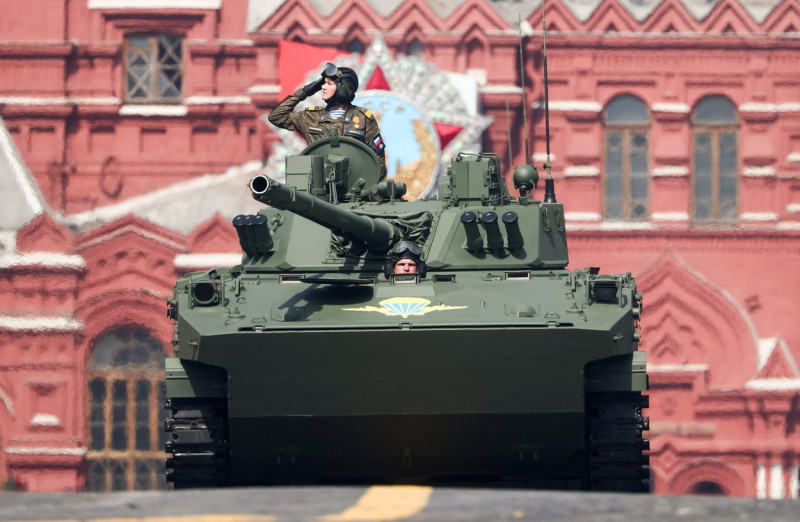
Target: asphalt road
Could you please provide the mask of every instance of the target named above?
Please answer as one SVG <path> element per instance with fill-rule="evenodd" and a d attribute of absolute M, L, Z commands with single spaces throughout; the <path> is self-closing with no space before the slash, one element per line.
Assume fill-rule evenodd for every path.
<path fill-rule="evenodd" d="M 416 521 L 492 521 L 515 520 L 559 521 L 725 521 L 797 521 L 800 517 L 800 500 L 762 500 L 715 497 L 689 497 L 544 491 L 437 488 L 409 486 L 376 486 L 372 487 L 289 487 L 107 493 L 0 493 L 0 521 L 178 522 L 260 522 L 305 521 L 323 522 L 411 520 Z"/>

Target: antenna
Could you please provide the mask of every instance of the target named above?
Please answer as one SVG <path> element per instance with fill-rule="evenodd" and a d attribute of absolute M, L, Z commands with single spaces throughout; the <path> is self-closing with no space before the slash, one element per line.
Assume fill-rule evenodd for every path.
<path fill-rule="evenodd" d="M 509 166 L 510 168 L 513 164 L 512 136 L 511 129 L 511 121 L 510 116 L 509 101 L 507 96 L 505 102 L 507 125 L 508 154 L 509 158 Z"/>
<path fill-rule="evenodd" d="M 545 193 L 544 202 L 549 203 L 556 203 L 556 199 L 554 191 L 554 184 L 551 173 L 550 146 L 549 104 L 548 79 L 547 64 L 546 41 L 545 3 L 545 2 L 543 0 L 542 5 L 543 52 L 544 89 L 545 95 L 545 105 L 546 149 L 546 162 L 544 166 L 547 174 L 545 181 Z"/>
<path fill-rule="evenodd" d="M 522 21 L 521 14 L 519 14 L 519 45 L 520 67 L 520 80 L 522 95 L 523 124 L 525 135 L 524 140 L 525 156 L 524 163 L 527 164 L 530 158 L 529 151 L 529 131 L 527 121 L 527 106 L 525 92 L 525 81 L 523 44 L 522 25 Z"/>

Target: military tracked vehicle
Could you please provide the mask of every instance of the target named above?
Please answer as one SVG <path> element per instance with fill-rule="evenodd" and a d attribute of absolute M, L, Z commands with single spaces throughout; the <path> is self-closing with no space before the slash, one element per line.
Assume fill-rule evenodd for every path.
<path fill-rule="evenodd" d="M 512 179 L 519 194 L 513 198 L 502 177 L 499 158 L 492 154 L 461 154 L 454 158 L 440 186 L 438 199 L 405 201 L 403 184 L 380 179 L 377 156 L 363 143 L 344 137 L 331 137 L 314 143 L 300 155 L 287 157 L 285 183 L 259 175 L 248 184 L 253 196 L 268 206 L 255 215 L 239 215 L 233 221 L 244 254 L 240 265 L 187 274 L 177 280 L 167 313 L 174 322 L 174 356 L 166 360 L 168 480 L 175 488 L 336 482 L 427 483 L 478 481 L 593 490 L 648 491 L 648 442 L 641 434 L 648 428 L 645 353 L 638 351 L 641 298 L 631 274 L 601 274 L 596 268 L 569 270 L 563 206 L 549 192 L 542 202 L 532 198 L 539 174 L 532 165 L 517 166 Z M 393 246 L 404 240 L 420 246 L 422 269 L 416 274 L 394 275 L 386 263 Z"/>

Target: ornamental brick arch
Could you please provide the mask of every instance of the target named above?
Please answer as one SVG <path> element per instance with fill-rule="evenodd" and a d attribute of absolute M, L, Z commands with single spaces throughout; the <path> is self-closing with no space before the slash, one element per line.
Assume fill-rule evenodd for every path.
<path fill-rule="evenodd" d="M 118 220 L 80 236 L 76 250 L 86 261 L 87 269 L 81 297 L 85 299 L 104 292 L 127 288 L 140 288 L 162 293 L 173 286 L 175 276 L 173 262 L 175 255 L 184 251 L 185 238 L 140 217 L 129 215 Z"/>
<path fill-rule="evenodd" d="M 787 2 L 780 4 L 765 17 L 762 27 L 764 31 L 770 34 L 778 34 L 795 33 L 800 30 L 800 2 Z"/>
<path fill-rule="evenodd" d="M 462 3 L 446 20 L 448 30 L 466 33 L 474 26 L 476 26 L 486 33 L 490 31 L 509 31 L 509 35 L 516 41 L 518 32 L 517 25 L 517 20 L 513 20 L 513 25 L 510 25 L 502 15 L 488 4 L 479 0 L 472 0 Z"/>
<path fill-rule="evenodd" d="M 593 32 L 598 32 L 605 33 L 612 32 L 623 33 L 636 32 L 638 25 L 627 10 L 616 2 L 603 2 L 587 21 L 587 29 Z"/>
<path fill-rule="evenodd" d="M 48 212 L 40 212 L 29 222 L 17 231 L 16 244 L 18 252 L 42 252 L 72 254 L 75 242 L 73 234 L 60 224 L 56 222 Z"/>
<path fill-rule="evenodd" d="M 667 0 L 659 3 L 645 21 L 642 30 L 647 33 L 664 34 L 682 32 L 691 32 L 696 28 L 697 24 L 696 20 L 690 16 L 679 0 Z"/>
<path fill-rule="evenodd" d="M 188 242 L 188 249 L 192 252 L 203 253 L 236 252 L 240 247 L 237 234 L 230 220 L 225 218 L 217 211 L 212 217 L 200 225 L 190 234 Z"/>
<path fill-rule="evenodd" d="M 758 25 L 739 1 L 733 0 L 723 0 L 717 3 L 707 17 L 702 23 L 701 29 L 704 33 L 741 34 L 750 34 L 759 30 Z"/>
<path fill-rule="evenodd" d="M 333 32 L 337 32 L 341 29 L 357 25 L 363 29 L 368 28 L 375 28 L 382 29 L 386 26 L 383 18 L 378 15 L 373 8 L 365 4 L 364 0 L 356 0 L 349 2 L 342 2 L 334 11 L 330 16 L 324 19 L 323 24 L 324 29 Z M 368 41 L 366 35 L 362 35 L 363 41 Z M 349 31 L 346 30 L 342 32 L 349 37 Z"/>
<path fill-rule="evenodd" d="M 445 28 L 439 15 L 425 2 L 421 2 L 413 0 L 404 2 L 387 18 L 383 22 L 387 28 L 391 28 L 405 33 L 412 30 L 416 27 L 423 31 L 443 31 Z"/>
<path fill-rule="evenodd" d="M 320 16 L 319 12 L 315 9 L 305 0 L 290 0 L 286 2 L 283 2 L 279 8 L 258 26 L 254 32 L 258 33 L 263 32 L 280 32 L 284 34 L 284 37 L 289 37 L 291 31 L 295 28 L 310 28 L 321 27 L 324 22 L 324 18 Z"/>
<path fill-rule="evenodd" d="M 4 436 L 10 431 L 9 429 L 15 421 L 16 417 L 13 398 L 10 393 L 11 387 L 7 380 L 7 375 L 0 375 L 0 448 L 3 448 Z M 0 450 L 0 483 L 5 482 L 8 478 L 5 474 L 6 467 L 4 463 L 3 452 Z"/>
<path fill-rule="evenodd" d="M 91 350 L 96 340 L 117 329 L 127 327 L 137 327 L 145 330 L 163 344 L 165 355 L 171 355 L 171 327 L 166 317 L 166 294 L 158 294 L 137 289 L 120 289 L 120 290 L 99 294 L 81 303 L 74 315 L 86 325 L 82 333 L 84 360 L 91 358 Z"/>
<path fill-rule="evenodd" d="M 473 26 L 466 34 L 461 45 L 458 46 L 460 55 L 458 61 L 463 63 L 463 67 L 467 70 L 476 69 L 486 69 L 492 58 L 492 52 L 491 47 L 483 31 L 478 26 Z"/>
<path fill-rule="evenodd" d="M 724 291 L 696 272 L 671 249 L 667 249 L 638 278 L 638 286 L 644 294 L 644 311 L 641 322 L 650 365 L 675 364 L 708 364 L 707 388 L 740 387 L 754 376 L 758 368 L 757 351 L 757 337 L 755 329 L 743 308 Z M 728 364 L 731 360 L 737 361 L 736 365 Z"/>
<path fill-rule="evenodd" d="M 677 495 L 710 494 L 738 497 L 746 496 L 751 493 L 747 491 L 743 477 L 735 470 L 723 462 L 712 459 L 705 459 L 688 464 L 677 472 L 669 485 L 669 493 Z"/>
<path fill-rule="evenodd" d="M 542 5 L 545 9 L 545 17 L 549 34 L 562 33 L 567 33 L 579 30 L 584 30 L 583 24 L 569 8 L 561 2 L 551 2 L 547 3 L 543 2 L 541 6 L 534 11 L 526 20 L 532 27 L 537 28 L 541 27 L 542 19 Z"/>

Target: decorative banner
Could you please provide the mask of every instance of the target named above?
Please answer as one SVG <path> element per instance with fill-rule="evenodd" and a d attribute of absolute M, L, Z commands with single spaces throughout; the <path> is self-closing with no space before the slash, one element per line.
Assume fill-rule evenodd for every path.
<path fill-rule="evenodd" d="M 336 66 L 353 68 L 358 75 L 360 87 L 353 103 L 371 110 L 378 120 L 386 149 L 386 161 L 388 177 L 407 184 L 406 200 L 436 196 L 440 177 L 445 173 L 452 158 L 459 152 L 480 152 L 480 135 L 491 124 L 492 118 L 477 113 L 477 86 L 470 76 L 442 72 L 436 67 L 416 57 L 400 55 L 394 57 L 378 35 L 362 56 L 357 54 L 341 56 L 335 59 Z M 280 47 L 280 72 L 294 75 L 294 80 L 281 81 L 281 92 L 292 93 L 296 87 L 317 79 L 325 62 L 334 60 L 323 53 L 329 51 L 324 49 L 310 53 L 305 48 L 310 46 L 290 42 Z M 300 153 L 306 145 L 301 137 L 294 132 L 273 128 L 264 115 L 264 121 L 281 137 L 281 143 L 275 146 L 267 165 L 268 175 L 283 180 L 286 156 Z M 310 67 L 304 78 L 297 77 L 296 63 L 308 64 L 310 55 L 320 60 L 316 67 Z M 310 105 L 325 105 L 319 93 L 299 104 L 299 111 Z M 294 57 L 298 53 L 305 57 L 300 62 Z M 284 60 L 293 63 L 284 67 Z"/>

